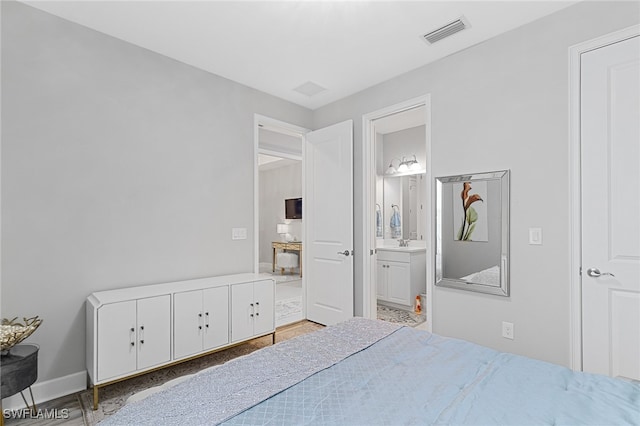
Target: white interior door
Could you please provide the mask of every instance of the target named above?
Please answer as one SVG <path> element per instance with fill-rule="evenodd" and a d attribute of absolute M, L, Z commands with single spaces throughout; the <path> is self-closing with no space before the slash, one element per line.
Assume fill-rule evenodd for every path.
<path fill-rule="evenodd" d="M 304 191 L 303 212 L 305 231 L 305 260 L 307 318 L 312 321 L 327 325 L 336 323 L 353 317 L 353 188 L 352 119 L 344 122 L 311 132 L 306 134 L 304 162 Z"/>
<path fill-rule="evenodd" d="M 583 369 L 590 372 L 640 379 L 640 223 L 638 219 L 640 215 L 640 83 L 640 36 L 584 53 L 581 57 L 581 86 L 582 260 L 582 289 Z"/>

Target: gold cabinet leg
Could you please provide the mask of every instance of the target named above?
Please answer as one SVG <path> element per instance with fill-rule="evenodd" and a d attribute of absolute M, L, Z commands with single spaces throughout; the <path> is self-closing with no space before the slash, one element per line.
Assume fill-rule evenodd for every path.
<path fill-rule="evenodd" d="M 93 409 L 94 411 L 98 409 L 99 393 L 98 395 L 99 390 L 98 386 L 94 385 L 93 390 Z"/>
<path fill-rule="evenodd" d="M 272 344 L 275 344 L 276 342 L 276 334 L 274 331 L 272 334 Z"/>

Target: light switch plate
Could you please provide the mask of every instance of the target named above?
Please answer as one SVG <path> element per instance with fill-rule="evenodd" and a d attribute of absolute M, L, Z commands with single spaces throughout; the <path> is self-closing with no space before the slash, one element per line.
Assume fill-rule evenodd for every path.
<path fill-rule="evenodd" d="M 243 240 L 247 239 L 247 229 L 245 228 L 232 228 L 232 239 L 235 240 Z"/>
<path fill-rule="evenodd" d="M 542 245 L 542 228 L 529 228 L 529 244 L 532 245 Z"/>

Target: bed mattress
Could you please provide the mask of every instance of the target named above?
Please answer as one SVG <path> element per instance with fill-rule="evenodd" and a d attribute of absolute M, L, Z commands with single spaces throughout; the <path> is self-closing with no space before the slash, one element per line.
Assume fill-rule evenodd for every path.
<path fill-rule="evenodd" d="M 581 425 L 640 424 L 640 385 L 603 376 L 575 372 L 563 367 L 511 354 L 502 353 L 471 343 L 405 327 L 399 327 L 376 321 L 354 319 L 312 334 L 267 348 L 211 371 L 201 373 L 189 381 L 124 408 L 103 424 L 208 424 L 247 425 L 284 424 L 289 425 L 312 424 L 369 425 L 382 424 L 528 424 Z M 241 371 L 255 372 L 256 366 L 265 373 L 257 380 L 248 379 Z M 229 409 L 219 410 L 230 397 L 234 402 Z M 189 400 L 197 401 L 188 407 L 182 406 Z M 240 386 L 223 388 L 239 381 Z M 288 376 L 287 380 L 281 381 L 278 376 Z M 230 364 L 233 368 L 221 374 Z M 198 382 L 207 383 L 203 389 Z"/>

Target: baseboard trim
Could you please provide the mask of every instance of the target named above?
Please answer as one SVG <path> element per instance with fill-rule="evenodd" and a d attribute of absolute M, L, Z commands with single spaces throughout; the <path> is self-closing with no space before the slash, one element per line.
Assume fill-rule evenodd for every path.
<path fill-rule="evenodd" d="M 86 371 L 82 371 L 58 378 L 41 382 L 36 382 L 31 388 L 36 405 L 45 402 L 81 391 L 87 389 L 87 375 Z M 8 397 L 2 400 L 2 408 L 10 410 L 18 410 L 26 407 L 19 392 L 18 394 Z M 31 398 L 28 389 L 23 392 L 28 402 L 31 403 Z"/>

